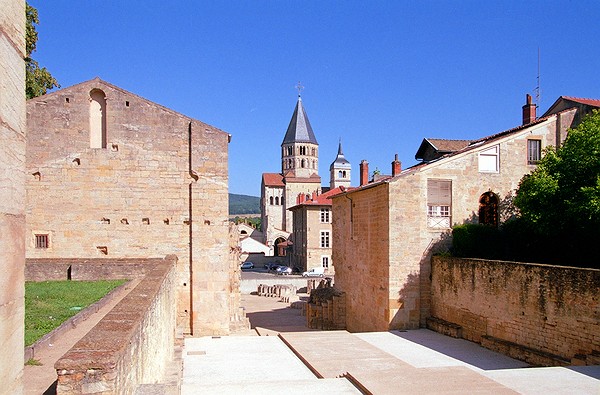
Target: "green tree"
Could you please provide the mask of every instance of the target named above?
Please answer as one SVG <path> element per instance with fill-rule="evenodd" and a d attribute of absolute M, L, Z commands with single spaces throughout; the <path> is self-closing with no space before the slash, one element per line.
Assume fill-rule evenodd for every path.
<path fill-rule="evenodd" d="M 547 149 L 536 170 L 521 179 L 514 203 L 519 208 L 522 219 L 531 230 L 546 239 L 548 249 L 554 249 L 561 259 L 570 258 L 592 259 L 592 250 L 600 235 L 600 112 L 594 111 L 575 128 L 570 130 L 564 143 L 561 147 Z"/>
<path fill-rule="evenodd" d="M 31 54 L 35 51 L 38 38 L 38 34 L 34 25 L 39 24 L 38 10 L 26 3 L 26 58 L 24 59 L 26 63 L 26 95 L 27 99 L 46 94 L 47 90 L 60 86 L 56 80 L 45 67 L 40 68 L 38 62 L 31 58 Z"/>

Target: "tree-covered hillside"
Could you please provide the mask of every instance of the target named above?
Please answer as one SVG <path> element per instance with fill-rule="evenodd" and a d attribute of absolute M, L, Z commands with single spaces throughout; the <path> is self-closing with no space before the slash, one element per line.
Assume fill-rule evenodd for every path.
<path fill-rule="evenodd" d="M 260 214 L 260 198 L 258 197 L 245 195 L 233 194 L 229 194 L 229 215 L 246 214 Z"/>

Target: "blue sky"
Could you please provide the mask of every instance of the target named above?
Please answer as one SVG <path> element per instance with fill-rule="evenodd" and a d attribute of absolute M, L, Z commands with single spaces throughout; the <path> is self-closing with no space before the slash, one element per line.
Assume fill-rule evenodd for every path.
<path fill-rule="evenodd" d="M 38 50 L 32 56 L 50 71 L 64 88 L 97 76 L 122 88 L 230 133 L 229 170 L 230 192 L 259 196 L 262 172 L 280 172 L 280 147 L 297 99 L 296 83 L 301 80 L 303 103 L 320 146 L 319 171 L 325 186 L 329 183 L 328 165 L 336 158 L 338 140 L 342 138 L 344 153 L 353 166 L 353 186 L 358 183 L 358 163 L 365 158 L 371 167 L 388 174 L 396 152 L 405 168 L 416 163 L 414 156 L 423 138 L 475 139 L 519 125 L 526 93 L 533 94 L 537 83 L 538 47 L 541 53 L 541 90 L 540 115 L 561 95 L 600 99 L 600 1 L 215 1 L 30 1 L 40 16 Z"/>

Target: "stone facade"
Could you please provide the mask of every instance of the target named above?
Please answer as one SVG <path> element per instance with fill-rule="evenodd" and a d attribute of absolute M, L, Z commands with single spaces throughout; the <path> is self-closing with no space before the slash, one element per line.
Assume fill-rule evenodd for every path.
<path fill-rule="evenodd" d="M 293 242 L 292 255 L 291 260 L 294 267 L 298 268 L 301 272 L 318 267 L 325 267 L 325 275 L 335 275 L 334 264 L 332 258 L 332 245 L 333 239 L 331 222 L 333 217 L 333 213 L 331 207 L 331 196 L 341 192 L 340 188 L 336 188 L 319 195 L 314 195 L 309 199 L 303 200 L 297 205 L 290 208 L 293 215 L 294 230 L 291 238 Z"/>
<path fill-rule="evenodd" d="M 28 258 L 161 257 L 170 254 L 177 254 L 178 325 L 182 332 L 197 334 L 228 334 L 230 322 L 231 277 L 236 275 L 230 256 L 230 237 L 228 223 L 228 189 L 227 158 L 229 135 L 223 131 L 178 113 L 96 78 L 50 94 L 29 100 L 27 104 L 28 145 L 27 158 L 27 221 L 26 244 Z"/>
<path fill-rule="evenodd" d="M 432 257 L 432 317 L 460 327 L 460 337 L 485 345 L 536 365 L 598 364 L 600 356 L 600 323 L 598 316 L 600 281 L 600 270 L 517 263 L 443 257 Z"/>
<path fill-rule="evenodd" d="M 384 331 L 390 329 L 406 329 L 424 326 L 430 307 L 429 287 L 430 259 L 432 252 L 447 249 L 451 225 L 479 221 L 480 198 L 491 191 L 496 200 L 495 213 L 502 218 L 503 202 L 512 196 L 521 178 L 535 168 L 535 164 L 528 164 L 528 152 L 529 140 L 540 141 L 541 148 L 561 142 L 567 126 L 555 114 L 529 124 L 484 138 L 461 150 L 445 155 L 434 161 L 409 168 L 394 176 L 333 197 L 333 258 L 336 263 L 336 286 L 346 293 L 347 327 L 349 331 Z M 562 120 L 572 119 L 576 110 L 572 109 L 559 114 Z M 447 200 L 443 203 L 431 203 L 438 199 Z"/>
<path fill-rule="evenodd" d="M 25 90 L 25 66 L 23 60 L 25 56 L 25 2 L 21 0 L 0 0 L 0 89 L 0 269 L 2 273 L 0 277 L 0 347 L 3 356 L 0 365 L 0 393 L 13 394 L 23 394 L 22 384 L 24 359 L 24 282 L 25 248 L 24 242 L 25 226 L 25 150 L 26 143 Z"/>

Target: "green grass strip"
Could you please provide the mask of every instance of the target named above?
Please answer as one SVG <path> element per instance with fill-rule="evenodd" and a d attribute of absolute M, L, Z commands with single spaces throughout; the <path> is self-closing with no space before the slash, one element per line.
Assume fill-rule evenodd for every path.
<path fill-rule="evenodd" d="M 25 345 L 29 346 L 73 316 L 83 309 L 99 300 L 116 287 L 126 282 L 126 280 L 102 280 L 98 281 L 59 281 L 25 282 Z"/>

